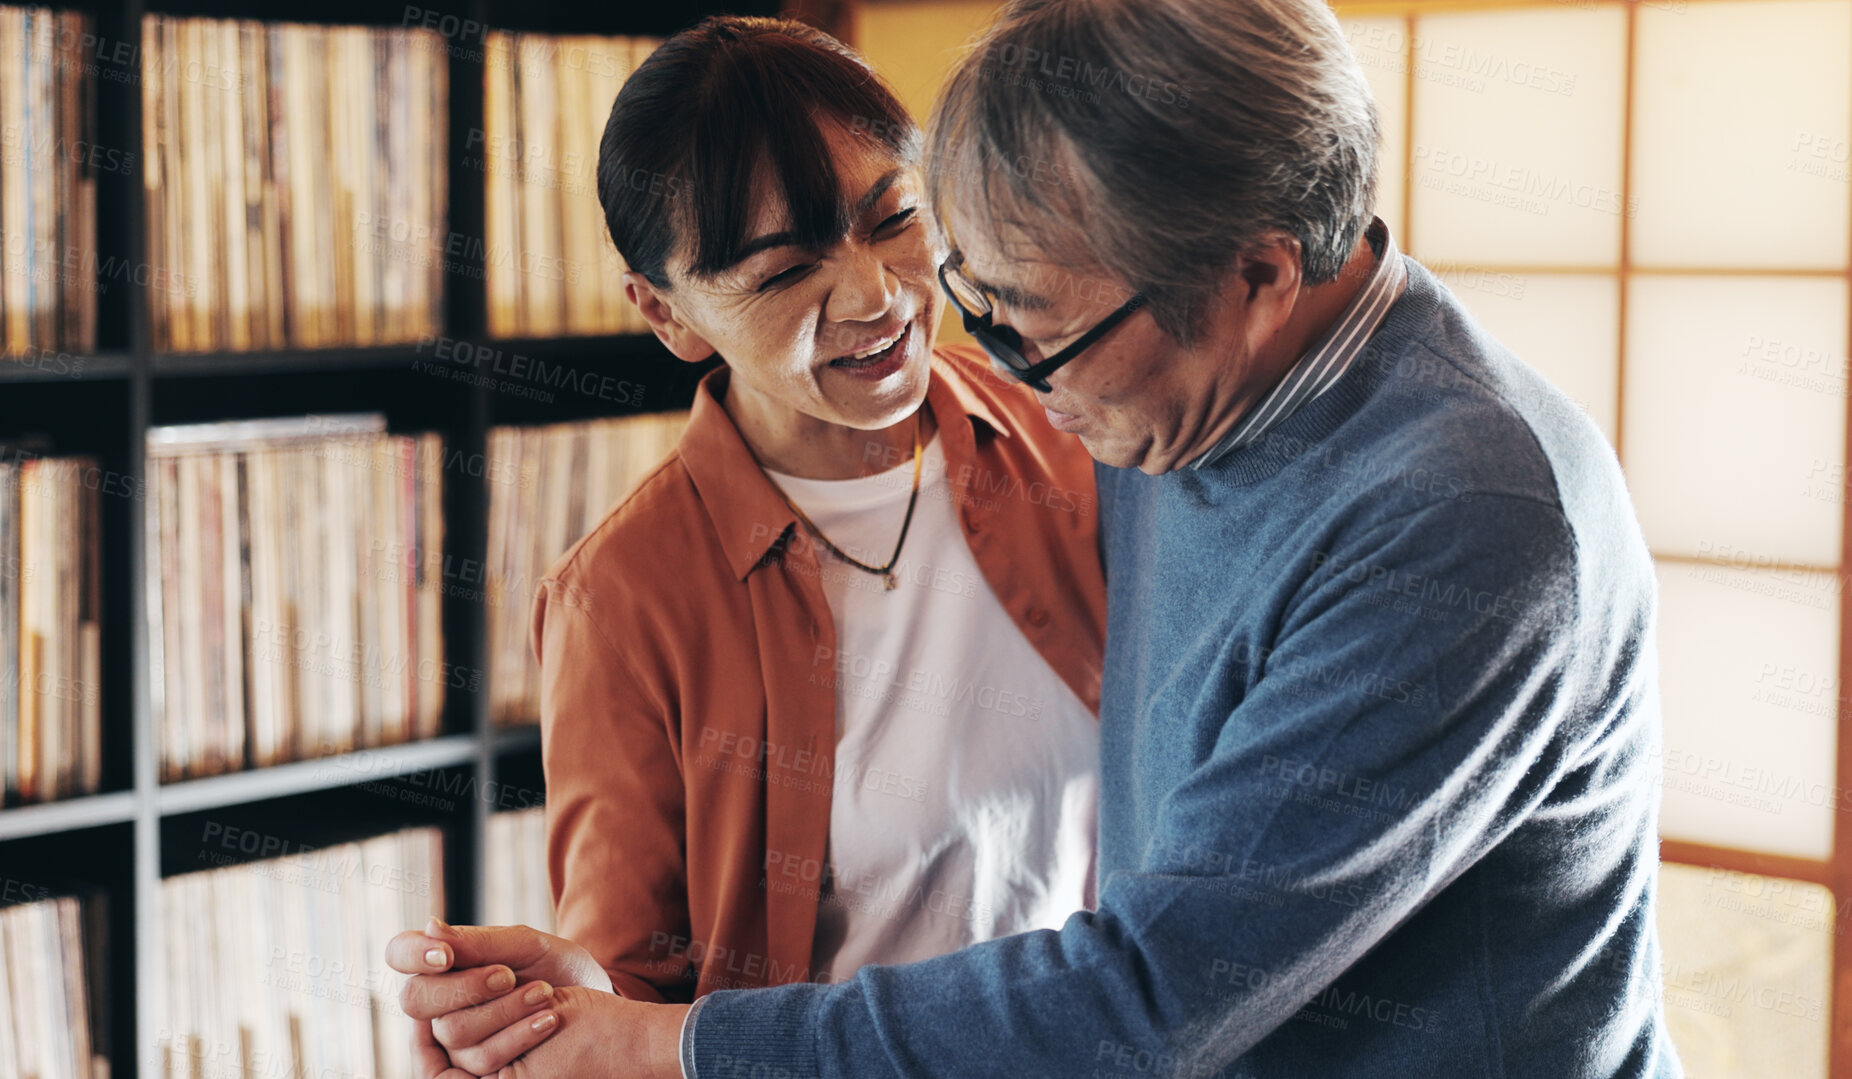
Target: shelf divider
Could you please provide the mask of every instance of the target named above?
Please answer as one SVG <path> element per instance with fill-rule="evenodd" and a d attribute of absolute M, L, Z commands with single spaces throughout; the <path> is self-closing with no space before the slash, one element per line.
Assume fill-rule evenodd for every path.
<path fill-rule="evenodd" d="M 135 813 L 135 794 L 131 791 L 118 791 L 38 804 L 10 807 L 0 813 L 0 841 L 33 837 L 132 821 Z"/>
<path fill-rule="evenodd" d="M 161 818 L 207 809 L 257 802 L 300 793 L 338 788 L 471 762 L 476 754 L 476 740 L 470 735 L 452 735 L 212 776 L 160 785 L 155 799 Z"/>

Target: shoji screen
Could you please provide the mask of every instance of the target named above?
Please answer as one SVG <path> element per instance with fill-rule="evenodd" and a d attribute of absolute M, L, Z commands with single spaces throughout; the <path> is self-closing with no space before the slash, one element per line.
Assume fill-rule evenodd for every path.
<path fill-rule="evenodd" d="M 1834 833 L 1851 808 L 1837 735 L 1848 667 L 1841 639 L 1844 621 L 1848 295 L 1852 231 L 1852 0 L 1601 0 L 1513 5 L 1465 2 L 1340 5 L 1340 15 L 1384 113 L 1386 141 L 1380 212 L 1414 256 L 1436 271 L 1487 328 L 1576 399 L 1615 444 L 1659 569 L 1665 858 L 1660 893 L 1667 1017 L 1692 1074 L 1827 1076 L 1833 970 L 1848 996 L 1848 948 L 1833 956 L 1852 852 Z M 1852 1079 L 1852 1051 L 1839 1047 L 1836 1077 Z"/>

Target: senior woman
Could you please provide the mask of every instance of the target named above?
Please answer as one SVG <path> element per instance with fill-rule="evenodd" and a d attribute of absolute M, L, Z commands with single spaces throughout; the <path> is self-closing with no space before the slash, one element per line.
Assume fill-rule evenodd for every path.
<path fill-rule="evenodd" d="M 481 1075 L 547 1034 L 558 1010 L 547 979 L 609 988 L 633 1001 L 684 1003 L 714 990 L 842 979 L 866 964 L 915 961 L 1016 931 L 1055 926 L 1093 901 L 1098 774 L 1097 715 L 1104 615 L 1091 461 L 1079 443 L 1052 430 L 1024 388 L 993 377 L 975 350 L 933 349 L 942 251 L 921 201 L 918 126 L 857 55 L 824 33 L 790 21 L 718 16 L 668 40 L 626 82 L 600 144 L 599 189 L 611 235 L 629 267 L 625 289 L 667 348 L 684 361 L 725 360 L 702 382 L 679 448 L 554 566 L 535 607 L 532 642 L 540 658 L 551 874 L 561 935 L 584 947 L 562 974 L 558 939 L 535 934 L 534 963 L 472 967 L 470 930 L 438 926 L 394 940 L 393 965 L 422 978 L 405 1006 L 422 1024 L 424 1076 L 453 1065 Z"/>

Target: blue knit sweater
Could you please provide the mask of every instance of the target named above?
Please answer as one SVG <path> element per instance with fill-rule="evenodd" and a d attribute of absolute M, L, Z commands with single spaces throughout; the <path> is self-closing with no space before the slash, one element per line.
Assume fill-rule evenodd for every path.
<path fill-rule="evenodd" d="M 1410 260 L 1410 287 L 1342 380 L 1258 440 L 1203 469 L 1159 475 L 1099 470 L 1109 584 L 1099 906 L 1057 930 L 1023 934 L 908 966 L 867 968 L 845 984 L 717 993 L 705 999 L 689 1031 L 695 1079 L 970 1077 L 1541 1077 L 1679 1076 L 1664 1025 L 1653 917 L 1659 756 L 1654 573 L 1612 450 L 1570 401 L 1483 332 L 1435 278 Z"/>

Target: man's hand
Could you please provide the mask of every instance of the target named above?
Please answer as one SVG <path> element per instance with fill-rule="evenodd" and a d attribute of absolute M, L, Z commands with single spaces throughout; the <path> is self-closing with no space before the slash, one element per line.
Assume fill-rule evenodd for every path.
<path fill-rule="evenodd" d="M 680 1060 L 680 1031 L 689 1006 L 644 1003 L 626 1000 L 610 993 L 575 987 L 557 989 L 554 1009 L 559 1015 L 557 1031 L 520 1055 L 499 1062 L 499 1053 L 484 1054 L 484 1063 L 497 1063 L 497 1079 L 682 1079 Z"/>
<path fill-rule="evenodd" d="M 433 918 L 424 931 L 400 933 L 387 944 L 387 965 L 410 976 L 401 995 L 401 1008 L 416 1022 L 413 1049 L 418 1079 L 462 1079 L 467 1075 L 489 1075 L 553 1034 L 559 1025 L 558 985 L 611 995 L 610 978 L 587 951 L 573 942 L 526 927 L 451 927 Z"/>
<path fill-rule="evenodd" d="M 453 1065 L 448 1052 L 436 1041 L 431 1021 L 419 1021 L 414 1024 L 412 1055 L 414 1079 L 477 1079 L 476 1073 Z M 474 1066 L 487 1067 L 490 1060 L 501 1059 L 524 1052 L 538 1044 L 558 1029 L 557 1013 L 549 1012 L 544 1016 L 521 1025 L 525 1030 L 515 1027 L 508 1028 L 511 1039 L 494 1039 L 495 1043 L 465 1054 Z M 535 1031 L 530 1024 L 543 1018 L 547 1020 L 543 1029 Z"/>

